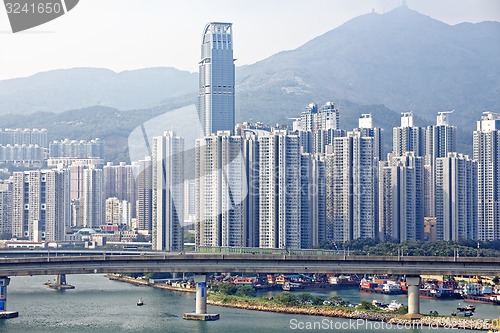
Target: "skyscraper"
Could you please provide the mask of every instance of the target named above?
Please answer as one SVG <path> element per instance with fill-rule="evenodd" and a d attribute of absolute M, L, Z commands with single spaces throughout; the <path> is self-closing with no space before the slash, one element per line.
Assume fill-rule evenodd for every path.
<path fill-rule="evenodd" d="M 449 152 L 456 152 L 456 127 L 449 124 L 449 115 L 454 111 L 447 111 L 445 112 L 438 112 L 436 125 L 427 127 L 425 135 L 425 162 L 424 171 L 425 191 L 424 198 L 425 196 L 424 212 L 426 217 L 435 217 L 435 184 L 436 180 L 435 167 L 436 158 L 442 158 L 447 157 Z"/>
<path fill-rule="evenodd" d="M 103 186 L 103 170 L 94 166 L 89 166 L 83 170 L 83 195 L 80 204 L 80 209 L 82 212 L 82 223 L 84 227 L 91 228 L 99 227 L 104 222 L 104 209 Z"/>
<path fill-rule="evenodd" d="M 371 114 L 362 114 L 358 121 L 358 128 L 354 130 L 360 132 L 362 137 L 372 137 L 374 142 L 373 141 L 374 156 L 377 160 L 376 163 L 384 159 L 383 150 L 383 128 L 378 128 L 373 126 L 373 119 Z"/>
<path fill-rule="evenodd" d="M 147 231 L 149 234 L 152 230 L 152 162 L 150 157 L 148 157 L 144 160 L 133 162 L 135 168 L 136 176 L 137 198 L 136 208 L 137 228 L 142 231 Z"/>
<path fill-rule="evenodd" d="M 10 180 L 0 181 L 0 239 L 10 239 L 12 235 L 12 206 L 13 186 L 13 182 L 9 179 Z"/>
<path fill-rule="evenodd" d="M 201 58 L 199 68 L 199 81 L 198 112 L 205 136 L 221 130 L 234 132 L 235 123 L 235 71 L 233 55 L 232 23 L 213 22 L 206 25 L 203 31 L 201 50 Z"/>
<path fill-rule="evenodd" d="M 436 158 L 435 171 L 435 199 L 436 221 L 436 236 L 437 240 L 454 241 L 465 239 L 477 239 L 477 162 L 469 158 L 469 156 L 455 153 L 450 153 L 445 157 Z"/>
<path fill-rule="evenodd" d="M 422 239 L 423 235 L 424 212 L 423 201 L 423 157 L 415 156 L 414 152 L 407 152 L 402 156 L 393 156 L 389 153 L 388 160 L 380 162 L 379 171 L 379 238 L 382 240 L 392 240 L 401 241 Z"/>
<path fill-rule="evenodd" d="M 131 206 L 131 214 L 135 217 L 137 190 L 134 174 L 134 168 L 137 168 L 137 165 L 128 165 L 124 162 L 114 166 L 112 162 L 108 162 L 106 166 L 103 167 L 104 183 L 104 199 L 115 197 L 121 200 L 125 200 L 129 202 Z"/>
<path fill-rule="evenodd" d="M 68 170 L 37 170 L 35 171 L 13 172 L 13 196 L 12 200 L 13 214 L 13 222 L 12 235 L 21 238 L 26 238 L 32 241 L 45 241 L 64 240 L 64 230 L 65 226 L 69 225 L 70 214 L 69 187 L 69 175 Z"/>
<path fill-rule="evenodd" d="M 395 157 L 404 156 L 406 152 L 413 152 L 417 156 L 424 156 L 425 152 L 425 127 L 418 127 L 414 126 L 413 116 L 413 112 L 405 112 L 401 114 L 401 126 L 393 128 L 393 153 Z"/>
<path fill-rule="evenodd" d="M 152 247 L 154 250 L 169 251 L 178 251 L 183 249 L 183 239 L 184 189 L 184 142 L 183 138 L 177 136 L 172 132 L 165 132 L 163 136 L 154 137 L 152 151 Z"/>
<path fill-rule="evenodd" d="M 332 172 L 331 176 L 327 180 L 328 191 L 333 191 L 332 195 L 327 193 L 327 200 L 333 200 L 333 204 L 327 205 L 327 218 L 328 229 L 333 233 L 332 240 L 342 242 L 360 238 L 376 238 L 376 181 L 377 177 L 374 153 L 374 138 L 362 136 L 359 131 L 347 132 L 347 137 L 336 137 L 331 148 L 333 156 L 327 158 L 327 164 L 334 164 L 326 168 Z"/>
<path fill-rule="evenodd" d="M 242 136 L 232 136 L 229 131 L 219 131 L 196 141 L 196 187 L 197 191 L 196 224 L 196 242 L 198 246 L 229 246 L 236 247 L 247 246 L 247 225 L 246 198 L 247 192 L 246 165 L 242 156 L 244 141 Z"/>
<path fill-rule="evenodd" d="M 309 104 L 304 112 L 302 112 L 301 117 L 295 123 L 300 137 L 302 149 L 304 153 L 325 153 L 325 146 L 331 144 L 335 137 L 345 136 L 345 132 L 339 128 L 339 111 L 333 102 L 327 102 L 320 110 L 315 103 Z"/>
<path fill-rule="evenodd" d="M 474 158 L 478 163 L 478 236 L 479 240 L 496 240 L 500 239 L 500 114 L 496 114 L 491 112 L 486 112 L 477 123 L 477 127 L 473 134 L 473 144 Z"/>
<path fill-rule="evenodd" d="M 290 134 L 285 130 L 275 130 L 271 133 L 264 134 L 259 136 L 259 234 L 260 241 L 259 246 L 263 248 L 301 248 L 301 196 L 300 189 L 301 185 L 300 172 L 301 161 L 299 136 Z"/>
<path fill-rule="evenodd" d="M 312 248 L 319 245 L 326 240 L 326 222 L 325 169 L 325 154 L 313 154 L 303 153 L 301 156 L 301 205 L 301 248 Z"/>

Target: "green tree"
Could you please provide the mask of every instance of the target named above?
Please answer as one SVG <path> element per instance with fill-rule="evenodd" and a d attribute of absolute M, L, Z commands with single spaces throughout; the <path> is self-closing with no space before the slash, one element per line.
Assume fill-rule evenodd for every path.
<path fill-rule="evenodd" d="M 231 284 L 220 284 L 218 288 L 220 293 L 228 295 L 235 295 L 238 289 L 235 285 Z"/>
<path fill-rule="evenodd" d="M 250 286 L 243 286 L 241 287 L 237 287 L 237 291 L 236 291 L 235 295 L 241 297 L 254 297 L 256 296 L 256 292 L 254 288 Z"/>
<path fill-rule="evenodd" d="M 310 293 L 304 292 L 297 294 L 296 298 L 299 303 L 303 304 L 310 301 L 312 302 L 313 297 Z"/>
<path fill-rule="evenodd" d="M 370 302 L 366 301 L 362 301 L 358 306 L 359 309 L 366 310 L 373 310 L 375 308 Z"/>
<path fill-rule="evenodd" d="M 299 303 L 296 296 L 288 292 L 284 292 L 274 298 L 277 303 L 290 306 L 295 306 L 299 304 Z"/>

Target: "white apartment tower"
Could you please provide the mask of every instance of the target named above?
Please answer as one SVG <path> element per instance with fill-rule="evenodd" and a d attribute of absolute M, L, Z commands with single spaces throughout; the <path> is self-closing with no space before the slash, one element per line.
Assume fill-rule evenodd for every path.
<path fill-rule="evenodd" d="M 477 162 L 472 160 L 466 155 L 454 153 L 450 153 L 445 157 L 436 158 L 435 171 L 436 233 L 437 240 L 454 241 L 472 239 L 477 239 Z"/>
<path fill-rule="evenodd" d="M 415 155 L 413 152 L 408 152 L 403 156 L 394 156 L 390 153 L 387 161 L 381 161 L 379 164 L 379 193 L 378 197 L 379 201 L 379 219 L 379 240 L 393 240 L 398 241 L 415 240 L 422 239 L 423 235 L 424 213 L 423 190 L 423 158 Z"/>
<path fill-rule="evenodd" d="M 404 156 L 406 152 L 413 152 L 417 156 L 424 156 L 425 152 L 425 127 L 418 127 L 414 126 L 413 116 L 413 112 L 405 112 L 401 114 L 401 126 L 393 128 L 393 153 L 395 157 Z"/>
<path fill-rule="evenodd" d="M 173 132 L 165 132 L 163 136 L 154 137 L 152 151 L 152 247 L 154 250 L 167 251 L 178 251 L 183 249 L 183 224 L 184 220 L 183 216 L 184 212 L 184 140 Z"/>
<path fill-rule="evenodd" d="M 83 169 L 83 195 L 81 201 L 80 210 L 83 211 L 82 216 L 82 221 L 83 227 L 90 228 L 96 228 L 103 224 L 104 218 L 104 204 L 103 189 L 104 185 L 103 180 L 103 170 L 92 165 L 91 165 Z"/>
<path fill-rule="evenodd" d="M 347 132 L 347 137 L 334 138 L 331 154 L 327 154 L 327 177 L 326 184 L 327 192 L 327 230 L 333 234 L 328 237 L 337 242 L 342 242 L 360 238 L 375 238 L 377 217 L 376 210 L 377 205 L 376 198 L 376 160 L 374 152 L 374 138 L 362 136 L 359 131 Z"/>
<path fill-rule="evenodd" d="M 300 171 L 301 161 L 299 136 L 290 134 L 285 130 L 276 130 L 272 132 L 259 136 L 259 234 L 260 241 L 259 246 L 263 248 L 301 248 L 301 214 Z"/>
<path fill-rule="evenodd" d="M 456 135 L 457 127 L 449 125 L 449 115 L 454 111 L 448 111 L 444 112 L 439 112 L 437 118 L 436 125 L 427 127 L 426 131 L 425 148 L 425 203 L 424 212 L 426 217 L 435 217 L 435 186 L 436 178 L 435 162 L 437 158 L 442 158 L 447 157 L 449 152 L 456 152 Z"/>
<path fill-rule="evenodd" d="M 320 110 L 315 103 L 309 104 L 306 109 L 301 115 L 300 120 L 296 129 L 299 133 L 302 148 L 304 153 L 325 153 L 325 146 L 331 144 L 334 138 L 345 135 L 344 131 L 340 130 L 339 125 L 339 111 L 336 107 L 334 102 L 327 102 Z"/>
<path fill-rule="evenodd" d="M 197 199 L 195 225 L 197 246 L 206 247 L 215 247 L 219 246 L 238 247 L 247 246 L 248 235 L 246 202 L 247 194 L 246 164 L 243 155 L 245 141 L 242 136 L 232 136 L 230 131 L 220 131 L 216 133 L 197 140 L 195 148 L 196 168 L 195 174 L 196 182 Z"/>
<path fill-rule="evenodd" d="M 478 163 L 478 240 L 500 240 L 500 114 L 490 112 L 486 112 L 477 123 L 477 127 L 473 134 L 473 157 Z"/>

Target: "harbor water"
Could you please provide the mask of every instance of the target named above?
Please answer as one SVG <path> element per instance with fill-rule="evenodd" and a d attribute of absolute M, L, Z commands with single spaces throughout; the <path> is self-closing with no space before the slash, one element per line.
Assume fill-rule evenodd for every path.
<path fill-rule="evenodd" d="M 168 291 L 144 286 L 136 286 L 121 282 L 109 280 L 101 274 L 92 275 L 67 275 L 68 283 L 74 285 L 77 289 L 62 291 L 49 289 L 43 284 L 55 276 L 12 277 L 8 292 L 8 310 L 19 311 L 19 317 L 0 321 L 0 332 L 16 333 L 27 332 L 75 333 L 100 332 L 106 333 L 131 332 L 243 332 L 273 332 L 312 331 L 315 327 L 318 331 L 343 332 L 381 332 L 388 329 L 379 322 L 352 321 L 343 319 L 243 310 L 224 307 L 207 306 L 209 312 L 220 313 L 221 320 L 213 322 L 186 321 L 182 319 L 183 312 L 193 312 L 195 305 L 195 294 Z M 361 293 L 357 290 L 349 290 L 313 291 L 312 294 L 324 297 L 338 296 L 352 303 L 358 303 L 362 300 L 371 301 L 375 299 L 388 303 L 393 299 L 406 304 L 406 296 L 402 295 L 393 296 Z M 446 300 L 421 299 L 421 312 L 437 311 L 441 314 L 451 314 L 460 301 Z M 498 318 L 500 314 L 500 307 L 493 305 L 476 303 L 475 318 Z M 442 332 L 444 328 L 392 327 L 395 332 Z M 144 306 L 136 306 L 139 299 L 144 300 Z M 473 332 L 466 329 L 459 332 Z"/>

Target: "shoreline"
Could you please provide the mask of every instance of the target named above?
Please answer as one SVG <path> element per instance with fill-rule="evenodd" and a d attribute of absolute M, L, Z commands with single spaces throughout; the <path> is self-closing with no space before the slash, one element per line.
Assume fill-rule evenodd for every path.
<path fill-rule="evenodd" d="M 250 298 L 233 299 L 229 302 L 225 302 L 217 296 L 216 299 L 207 298 L 207 304 L 214 306 L 218 306 L 248 310 L 280 313 L 287 314 L 293 314 L 346 319 L 355 320 L 363 320 L 383 322 L 394 325 L 404 325 L 412 327 L 427 327 L 455 329 L 465 329 L 481 331 L 487 331 L 498 329 L 496 320 L 471 318 L 461 318 L 446 316 L 427 316 L 423 315 L 421 319 L 408 319 L 401 315 L 397 314 L 354 310 L 312 306 L 288 306 L 263 302 L 259 302 Z M 171 286 L 164 284 L 152 284 L 144 280 L 138 280 L 130 277 L 108 274 L 104 276 L 111 280 L 130 283 L 136 285 L 150 286 L 154 288 L 172 291 L 196 293 L 195 288 L 183 288 Z M 227 296 L 231 299 L 235 296 Z"/>

